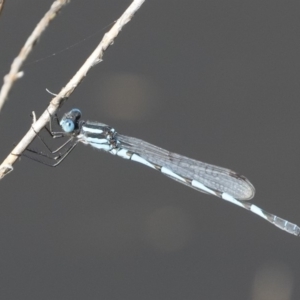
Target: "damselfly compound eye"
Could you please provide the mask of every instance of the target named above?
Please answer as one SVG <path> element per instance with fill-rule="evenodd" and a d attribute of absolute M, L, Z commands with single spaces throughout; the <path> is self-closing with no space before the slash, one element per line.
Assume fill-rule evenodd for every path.
<path fill-rule="evenodd" d="M 82 114 L 80 110 L 76 108 L 73 109 L 69 112 L 71 113 L 69 114 L 74 115 L 76 120 L 79 120 L 81 118 Z"/>
<path fill-rule="evenodd" d="M 63 131 L 67 132 L 65 133 L 69 133 L 73 131 L 74 131 L 75 127 L 75 125 L 73 121 L 68 119 L 63 119 L 60 123 L 61 128 L 62 126 Z"/>

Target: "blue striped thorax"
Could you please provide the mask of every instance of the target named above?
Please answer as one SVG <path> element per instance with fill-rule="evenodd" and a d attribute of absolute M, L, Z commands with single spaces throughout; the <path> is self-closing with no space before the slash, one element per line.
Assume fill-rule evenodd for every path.
<path fill-rule="evenodd" d="M 65 114 L 62 118 L 60 122 L 60 126 L 62 127 L 63 131 L 71 135 L 73 135 L 81 142 L 85 144 L 89 144 L 94 147 L 106 151 L 111 151 L 118 148 L 118 144 L 115 138 L 116 133 L 115 129 L 105 124 L 97 122 L 88 121 L 84 121 L 80 120 L 82 114 L 80 110 L 75 108 Z"/>

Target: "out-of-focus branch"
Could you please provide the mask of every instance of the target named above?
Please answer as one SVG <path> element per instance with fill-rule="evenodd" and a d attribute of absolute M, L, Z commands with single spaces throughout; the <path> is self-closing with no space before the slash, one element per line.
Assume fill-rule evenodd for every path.
<path fill-rule="evenodd" d="M 35 44 L 49 24 L 54 18 L 64 5 L 70 1 L 68 0 L 55 0 L 49 10 L 39 22 L 21 50 L 19 54 L 14 60 L 11 66 L 10 72 L 4 77 L 4 82 L 0 92 L 0 112 L 2 108 L 8 95 L 10 90 L 17 79 L 23 76 L 23 72 L 19 71 L 32 49 Z M 4 2 L 4 0 L 0 0 L 0 10 Z M 1 6 L 1 1 L 3 2 Z"/>
<path fill-rule="evenodd" d="M 0 0 L 0 15 L 2 11 L 4 6 L 5 0 Z"/>
<path fill-rule="evenodd" d="M 56 112 L 62 101 L 68 98 L 74 90 L 87 74 L 92 67 L 101 61 L 105 50 L 111 45 L 125 24 L 130 21 L 135 13 L 141 6 L 145 0 L 134 0 L 110 30 L 104 36 L 101 42 L 73 77 L 61 91 L 57 96 L 52 99 L 48 107 L 37 121 L 33 123 L 31 128 L 3 162 L 0 166 L 0 180 L 14 168 L 12 166 L 21 154 L 33 140 L 38 132 L 50 121 L 50 114 L 52 115 Z"/>

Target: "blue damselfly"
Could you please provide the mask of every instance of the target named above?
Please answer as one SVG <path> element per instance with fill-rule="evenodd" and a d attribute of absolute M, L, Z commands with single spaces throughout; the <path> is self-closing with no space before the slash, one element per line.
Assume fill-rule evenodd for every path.
<path fill-rule="evenodd" d="M 251 203 L 243 201 L 253 199 L 255 192 L 255 188 L 246 177 L 228 169 L 216 166 L 182 156 L 168 151 L 136 138 L 130 137 L 117 133 L 114 128 L 99 122 L 85 121 L 81 120 L 81 111 L 78 109 L 73 109 L 63 116 L 59 124 L 62 130 L 61 132 L 53 132 L 51 122 L 50 123 L 50 129 L 46 128 L 53 138 L 68 137 L 68 140 L 53 152 L 42 138 L 38 135 L 41 140 L 51 153 L 49 155 L 29 149 L 26 150 L 38 155 L 30 158 L 47 165 L 55 167 L 61 163 L 76 146 L 80 142 L 109 153 L 126 159 L 138 162 L 160 172 L 178 182 L 204 193 L 216 196 L 250 211 L 268 221 L 279 228 L 297 236 L 300 236 L 300 228 L 296 225 L 272 214 L 267 212 Z M 50 163 L 45 161 L 42 156 L 52 160 Z"/>

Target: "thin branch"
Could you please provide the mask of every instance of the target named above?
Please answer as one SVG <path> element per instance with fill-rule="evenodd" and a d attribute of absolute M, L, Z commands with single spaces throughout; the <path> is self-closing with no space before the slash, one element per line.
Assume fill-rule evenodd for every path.
<path fill-rule="evenodd" d="M 5 0 L 0 0 L 0 15 L 2 11 L 4 6 Z"/>
<path fill-rule="evenodd" d="M 31 51 L 33 47 L 41 36 L 50 23 L 61 9 L 61 8 L 69 2 L 69 0 L 55 0 L 49 10 L 40 21 L 37 25 L 34 30 L 25 43 L 18 56 L 14 60 L 11 66 L 10 72 L 4 77 L 4 83 L 1 89 L 0 94 L 0 112 L 9 93 L 9 92 L 13 85 L 15 81 L 23 76 L 23 72 L 19 71 Z M 0 1 L 0 10 L 1 8 L 1 0 Z"/>
<path fill-rule="evenodd" d="M 38 132 L 49 122 L 50 118 L 49 114 L 53 115 L 57 110 L 63 101 L 67 99 L 87 74 L 92 67 L 101 61 L 105 50 L 112 44 L 124 25 L 129 22 L 137 11 L 146 0 L 134 0 L 131 4 L 117 21 L 113 27 L 106 33 L 100 43 L 78 71 L 57 96 L 52 99 L 48 107 L 37 121 L 32 124 L 32 126 L 16 147 L 12 151 L 0 166 L 0 180 L 13 169 L 13 165 L 21 154 L 33 140 Z"/>

